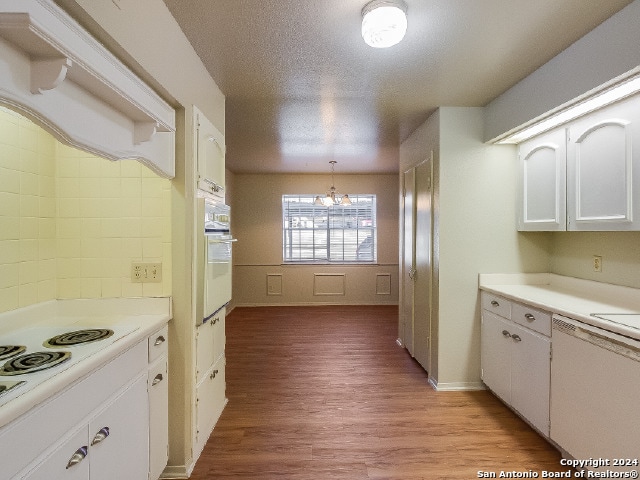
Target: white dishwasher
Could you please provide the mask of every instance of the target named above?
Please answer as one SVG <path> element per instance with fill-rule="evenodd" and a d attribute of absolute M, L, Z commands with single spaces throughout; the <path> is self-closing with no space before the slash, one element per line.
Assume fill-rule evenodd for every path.
<path fill-rule="evenodd" d="M 636 466 L 614 465 L 620 459 L 640 460 L 640 418 L 638 414 L 638 403 L 640 399 L 640 341 L 555 314 L 553 318 L 552 338 L 550 425 L 550 438 L 573 459 L 607 459 L 612 462 L 599 470 L 626 471 L 639 468 Z"/>

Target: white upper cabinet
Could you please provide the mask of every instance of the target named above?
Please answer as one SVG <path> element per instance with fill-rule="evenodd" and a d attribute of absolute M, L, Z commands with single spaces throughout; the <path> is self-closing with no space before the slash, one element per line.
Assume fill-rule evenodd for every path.
<path fill-rule="evenodd" d="M 575 121 L 569 126 L 567 152 L 568 164 L 568 230 L 640 230 L 640 212 L 634 212 L 634 208 L 640 207 L 638 191 L 640 187 L 640 99 L 635 97 L 607 107 Z"/>
<path fill-rule="evenodd" d="M 538 230 L 543 231 L 575 230 L 594 231 L 640 230 L 640 213 L 633 211 L 640 208 L 640 96 L 636 95 L 579 118 L 564 126 L 533 138 L 519 145 L 519 158 L 520 164 L 518 208 L 518 229 L 522 231 Z"/>
<path fill-rule="evenodd" d="M 194 112 L 195 144 L 194 148 L 197 153 L 197 184 L 199 189 L 224 199 L 225 177 L 225 144 L 224 135 L 194 106 Z"/>
<path fill-rule="evenodd" d="M 565 190 L 566 154 L 566 134 L 564 128 L 559 128 L 520 144 L 519 149 L 520 174 L 519 189 L 519 207 L 518 229 L 522 231 L 553 231 L 566 229 L 566 194 Z"/>

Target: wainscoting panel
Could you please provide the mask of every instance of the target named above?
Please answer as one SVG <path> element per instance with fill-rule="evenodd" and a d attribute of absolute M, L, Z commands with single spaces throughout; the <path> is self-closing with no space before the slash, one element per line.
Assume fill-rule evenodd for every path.
<path fill-rule="evenodd" d="M 267 274 L 267 295 L 282 295 L 282 274 Z"/>
<path fill-rule="evenodd" d="M 391 295 L 391 275 L 387 273 L 383 274 L 376 274 L 376 295 Z"/>
<path fill-rule="evenodd" d="M 314 278 L 313 293 L 315 296 L 330 295 L 345 295 L 345 279 L 346 275 L 344 273 L 338 274 L 318 273 L 314 273 Z"/>

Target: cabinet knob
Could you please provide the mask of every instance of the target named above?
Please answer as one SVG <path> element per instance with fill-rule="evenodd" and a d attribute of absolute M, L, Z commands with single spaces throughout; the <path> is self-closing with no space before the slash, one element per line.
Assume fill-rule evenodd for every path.
<path fill-rule="evenodd" d="M 530 313 L 526 313 L 524 316 L 527 320 L 532 321 L 536 320 L 534 315 Z"/>
<path fill-rule="evenodd" d="M 510 337 L 514 340 L 514 341 L 519 342 L 523 339 L 517 335 L 515 334 Z"/>
<path fill-rule="evenodd" d="M 210 375 L 210 379 L 214 379 L 216 376 L 218 372 L 217 368 L 216 370 L 213 371 Z"/>
<path fill-rule="evenodd" d="M 87 446 L 83 446 L 78 449 L 71 457 L 68 462 L 66 469 L 68 469 L 81 462 L 87 455 L 88 451 Z"/>
<path fill-rule="evenodd" d="M 511 335 L 507 330 L 503 330 L 502 333 L 505 338 L 507 338 L 511 337 Z"/>
<path fill-rule="evenodd" d="M 492 300 L 491 303 L 492 306 L 495 307 L 499 307 L 500 305 L 498 301 L 494 300 Z"/>
<path fill-rule="evenodd" d="M 160 373 L 154 377 L 154 378 L 152 382 L 152 386 L 154 386 L 161 382 L 163 379 L 163 375 Z"/>
<path fill-rule="evenodd" d="M 102 427 L 96 434 L 93 439 L 91 443 L 91 447 L 92 446 L 100 443 L 108 437 L 110 433 L 109 427 Z"/>
<path fill-rule="evenodd" d="M 215 317 L 212 321 L 211 324 L 212 326 L 218 322 L 220 321 L 219 317 Z"/>
<path fill-rule="evenodd" d="M 160 336 L 159 335 L 155 341 L 154 346 L 156 346 L 160 345 L 166 341 L 165 337 L 161 335 Z"/>

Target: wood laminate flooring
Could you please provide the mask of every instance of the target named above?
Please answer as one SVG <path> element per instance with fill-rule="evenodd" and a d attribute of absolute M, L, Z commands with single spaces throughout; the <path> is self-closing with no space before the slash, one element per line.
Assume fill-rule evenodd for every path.
<path fill-rule="evenodd" d="M 559 453 L 488 391 L 436 392 L 427 382 L 427 374 L 397 342 L 397 306 L 328 306 L 324 307 L 272 307 L 236 308 L 227 317 L 226 377 L 228 403 L 193 471 L 192 480 L 225 479 L 359 480 L 364 479 L 479 479 L 479 472 L 519 472 L 566 471 L 559 463 Z"/>

